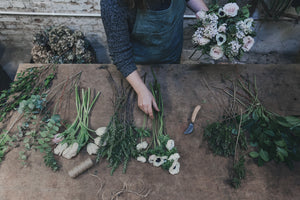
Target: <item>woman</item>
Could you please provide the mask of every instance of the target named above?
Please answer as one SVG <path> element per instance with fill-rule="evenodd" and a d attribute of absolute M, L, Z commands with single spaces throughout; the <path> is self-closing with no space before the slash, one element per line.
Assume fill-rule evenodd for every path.
<path fill-rule="evenodd" d="M 108 45 L 113 62 L 126 79 L 134 89 L 138 96 L 138 106 L 143 112 L 153 118 L 153 113 L 152 106 L 157 112 L 159 110 L 153 96 L 141 79 L 136 69 L 136 64 L 179 63 L 182 49 L 183 37 L 183 16 L 187 4 L 194 12 L 201 10 L 208 10 L 203 0 L 101 0 L 101 13 L 104 26 L 107 37 Z"/>

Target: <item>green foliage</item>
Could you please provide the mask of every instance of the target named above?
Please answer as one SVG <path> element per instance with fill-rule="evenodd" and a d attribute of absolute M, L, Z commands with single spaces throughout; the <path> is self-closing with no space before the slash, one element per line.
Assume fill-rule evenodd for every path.
<path fill-rule="evenodd" d="M 8 149 L 8 144 L 11 140 L 12 142 L 12 138 L 8 137 L 10 136 L 6 134 L 1 134 L 0 137 L 0 162 L 1 164 L 3 157 L 4 159 L 4 156 Z"/>
<path fill-rule="evenodd" d="M 127 165 L 131 158 L 136 158 L 137 156 L 136 144 L 141 135 L 147 134 L 135 127 L 133 123 L 133 110 L 132 101 L 134 101 L 132 95 L 132 88 L 124 89 L 123 85 L 119 88 L 116 83 L 113 79 L 110 73 L 109 80 L 115 92 L 114 97 L 114 112 L 113 116 L 112 116 L 104 134 L 101 138 L 100 145 L 101 146 L 98 151 L 96 160 L 98 163 L 101 157 L 102 157 L 107 159 L 111 168 L 111 176 L 114 172 L 123 162 L 123 173 L 126 173 Z M 106 143 L 105 147 L 102 143 Z"/>
<path fill-rule="evenodd" d="M 68 143 L 69 145 L 74 143 L 77 142 L 79 146 L 78 151 L 79 153 L 80 149 L 86 145 L 91 136 L 90 137 L 89 131 L 94 131 L 88 128 L 89 124 L 89 115 L 92 109 L 100 94 L 100 92 L 98 92 L 94 98 L 95 99 L 91 99 L 91 89 L 89 88 L 86 90 L 82 89 L 81 92 L 81 96 L 80 98 L 78 86 L 75 87 L 76 104 L 77 114 L 76 118 L 72 124 L 62 133 L 61 132 L 61 137 L 64 137 L 63 143 Z"/>
<path fill-rule="evenodd" d="M 232 156 L 235 154 L 235 146 L 237 141 L 238 131 L 232 121 L 224 121 L 222 122 L 216 122 L 209 125 L 205 128 L 204 135 L 204 139 L 206 139 L 210 148 L 214 153 L 214 154 L 227 157 Z M 247 144 L 245 135 L 243 131 L 241 129 L 238 141 L 238 143 L 241 149 L 246 150 L 247 148 Z"/>
<path fill-rule="evenodd" d="M 44 162 L 46 166 L 51 168 L 53 171 L 57 171 L 59 168 L 59 166 L 56 160 L 52 151 L 48 149 L 46 152 L 46 153 L 43 158 L 44 158 Z"/>
<path fill-rule="evenodd" d="M 37 95 L 31 95 L 29 99 L 25 100 L 22 100 L 19 105 L 18 111 L 19 113 L 32 114 L 37 114 L 41 112 L 44 109 L 46 100 L 46 95 L 41 95 L 43 96 Z"/>
<path fill-rule="evenodd" d="M 232 186 L 237 189 L 238 188 L 239 188 L 241 184 L 241 180 L 245 178 L 246 171 L 245 167 L 244 163 L 245 165 L 245 160 L 244 156 L 241 156 L 238 161 L 238 162 L 234 164 L 233 169 L 233 173 L 231 181 Z"/>
<path fill-rule="evenodd" d="M 29 68 L 22 72 L 16 75 L 16 80 L 10 84 L 10 89 L 1 91 L 0 96 L 0 122 L 4 120 L 8 113 L 13 110 L 16 110 L 19 105 L 23 100 L 27 100 L 33 95 L 38 95 L 42 94 L 45 90 L 49 88 L 55 76 L 56 67 L 36 67 L 32 68 Z M 54 72 L 48 76 L 44 75 L 50 70 L 53 70 Z"/>

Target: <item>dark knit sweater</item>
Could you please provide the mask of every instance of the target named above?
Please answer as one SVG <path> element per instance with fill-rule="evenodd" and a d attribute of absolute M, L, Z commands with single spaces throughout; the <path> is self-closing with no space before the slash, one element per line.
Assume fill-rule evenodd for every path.
<path fill-rule="evenodd" d="M 135 22 L 136 14 L 137 9 L 129 9 L 123 0 L 101 0 L 101 13 L 102 19 L 106 34 L 110 55 L 114 63 L 117 67 L 120 72 L 126 77 L 134 71 L 136 67 L 134 60 L 132 45 L 130 36 Z M 168 8 L 170 4 L 171 0 L 161 1 L 148 0 L 148 5 L 151 10 L 162 10 Z"/>

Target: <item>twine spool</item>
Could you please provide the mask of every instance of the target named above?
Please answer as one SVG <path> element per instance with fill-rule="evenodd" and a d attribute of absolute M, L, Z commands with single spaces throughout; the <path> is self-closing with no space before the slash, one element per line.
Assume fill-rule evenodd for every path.
<path fill-rule="evenodd" d="M 87 159 L 79 164 L 79 165 L 76 166 L 70 170 L 69 171 L 68 173 L 70 177 L 75 178 L 82 173 L 85 172 L 85 171 L 93 166 L 93 160 L 92 162 L 91 158 L 89 158 Z"/>

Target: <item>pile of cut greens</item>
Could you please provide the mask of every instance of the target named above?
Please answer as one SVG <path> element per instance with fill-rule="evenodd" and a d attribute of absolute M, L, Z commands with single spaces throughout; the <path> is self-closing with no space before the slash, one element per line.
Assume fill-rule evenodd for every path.
<path fill-rule="evenodd" d="M 234 156 L 234 164 L 231 181 L 232 185 L 236 188 L 240 186 L 240 181 L 245 178 L 245 155 L 249 153 L 249 156 L 255 160 L 259 166 L 261 166 L 268 162 L 273 160 L 278 163 L 283 162 L 287 164 L 291 169 L 293 166 L 293 161 L 300 161 L 300 118 L 292 116 L 281 116 L 266 109 L 258 99 L 258 92 L 255 78 L 253 83 L 246 81 L 242 79 L 237 80 L 237 85 L 240 90 L 239 92 L 234 88 L 229 91 L 223 90 L 235 101 L 245 107 L 245 111 L 240 114 L 232 114 L 225 117 L 223 121 L 219 122 L 215 122 L 209 125 L 205 128 L 204 139 L 206 139 L 210 148 L 215 154 L 225 156 Z M 250 153 L 245 151 L 247 148 L 248 143 L 253 149 Z M 248 140 L 246 143 L 246 137 L 247 136 Z"/>
<path fill-rule="evenodd" d="M 126 173 L 127 165 L 132 156 L 134 159 L 137 155 L 136 144 L 140 133 L 138 129 L 134 126 L 133 121 L 133 105 L 135 97 L 133 95 L 132 88 L 130 87 L 124 88 L 122 81 L 119 88 L 116 83 L 108 70 L 109 75 L 108 79 L 113 87 L 114 91 L 114 99 L 113 104 L 114 108 L 114 112 L 104 134 L 101 138 L 100 145 L 97 155 L 96 161 L 99 162 L 100 158 L 102 157 L 107 159 L 111 168 L 111 176 L 117 168 L 123 163 L 123 173 Z M 106 145 L 103 144 L 106 143 Z"/>

